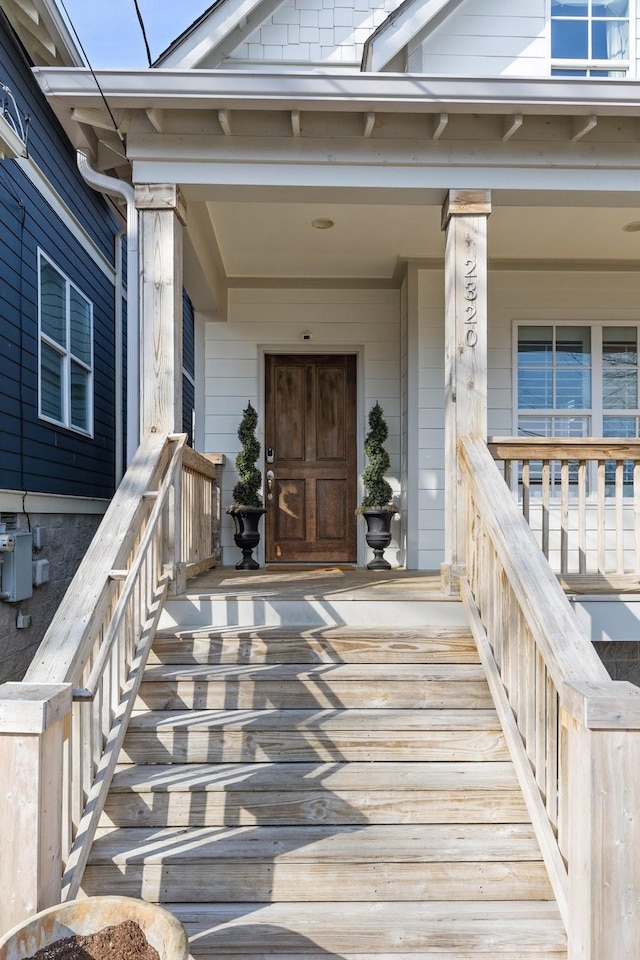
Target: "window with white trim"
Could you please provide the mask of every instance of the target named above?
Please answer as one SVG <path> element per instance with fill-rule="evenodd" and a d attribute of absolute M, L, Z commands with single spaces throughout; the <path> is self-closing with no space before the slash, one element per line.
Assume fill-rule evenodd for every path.
<path fill-rule="evenodd" d="M 38 255 L 39 391 L 39 414 L 41 418 L 72 430 L 92 435 L 93 425 L 93 304 L 40 249 Z"/>
<path fill-rule="evenodd" d="M 551 0 L 551 76 L 586 77 L 623 77 L 629 75 L 631 64 L 631 51 L 630 10 L 633 0 Z"/>
<path fill-rule="evenodd" d="M 520 436 L 537 437 L 583 437 L 638 438 L 640 434 L 640 403 L 638 393 L 638 349 L 640 330 L 638 325 L 603 323 L 585 324 L 518 324 L 517 329 L 517 431 Z"/>

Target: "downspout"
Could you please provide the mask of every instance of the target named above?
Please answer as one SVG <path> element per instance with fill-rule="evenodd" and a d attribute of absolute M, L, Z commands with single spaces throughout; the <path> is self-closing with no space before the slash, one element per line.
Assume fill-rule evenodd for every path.
<path fill-rule="evenodd" d="M 138 447 L 140 438 L 140 411 L 139 407 L 140 387 L 139 336 L 139 245 L 138 214 L 136 209 L 134 188 L 129 184 L 116 178 L 100 173 L 92 168 L 85 152 L 77 151 L 77 167 L 86 183 L 92 188 L 101 193 L 125 199 L 127 212 L 127 385 L 126 393 L 127 427 L 126 460 L 129 465 Z"/>

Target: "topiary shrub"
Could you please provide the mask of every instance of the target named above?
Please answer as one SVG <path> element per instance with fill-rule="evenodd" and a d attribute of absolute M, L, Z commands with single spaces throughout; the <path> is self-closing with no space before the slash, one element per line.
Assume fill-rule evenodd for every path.
<path fill-rule="evenodd" d="M 362 477 L 365 490 L 365 495 L 362 502 L 362 508 L 376 508 L 391 506 L 393 492 L 391 486 L 383 477 L 390 467 L 390 458 L 384 447 L 384 443 L 388 436 L 388 426 L 385 420 L 382 406 L 377 401 L 368 414 L 369 432 L 365 438 L 364 449 L 369 462 L 365 468 Z"/>
<path fill-rule="evenodd" d="M 232 492 L 233 502 L 228 509 L 236 509 L 244 507 L 263 508 L 263 503 L 260 493 L 262 478 L 261 472 L 255 465 L 260 454 L 261 448 L 255 432 L 258 420 L 257 414 L 250 401 L 243 412 L 243 414 L 237 433 L 242 447 L 235 460 L 236 468 L 239 476 L 239 480 L 234 487 Z"/>

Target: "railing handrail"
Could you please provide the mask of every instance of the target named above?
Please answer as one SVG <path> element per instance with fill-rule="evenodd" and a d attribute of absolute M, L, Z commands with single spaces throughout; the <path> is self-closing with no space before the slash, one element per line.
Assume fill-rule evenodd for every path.
<path fill-rule="evenodd" d="M 640 459 L 640 440 L 584 437 L 559 438 L 555 437 L 534 438 L 528 437 L 491 437 L 486 444 L 495 460 L 564 460 L 568 459 L 577 461 L 596 460 L 607 460 L 620 461 Z"/>
<path fill-rule="evenodd" d="M 505 495 L 505 484 L 486 444 L 479 439 L 463 438 L 460 442 L 460 458 L 475 499 L 482 510 L 483 519 L 501 562 L 508 571 L 511 586 L 556 687 L 560 692 L 565 683 L 585 681 L 597 683 L 610 680 L 608 673 L 593 648 L 589 639 L 579 626 L 567 599 L 525 519 L 512 498 Z"/>
<path fill-rule="evenodd" d="M 152 486 L 168 457 L 170 441 L 182 436 L 156 434 L 144 439 L 134 457 L 101 522 L 100 528 L 101 534 L 92 540 L 25 676 L 25 682 L 66 682 L 77 683 L 92 647 L 93 629 L 101 622 L 104 611 L 111 598 L 110 584 L 112 571 L 122 569 L 139 532 L 139 519 L 145 508 L 144 495 Z"/>

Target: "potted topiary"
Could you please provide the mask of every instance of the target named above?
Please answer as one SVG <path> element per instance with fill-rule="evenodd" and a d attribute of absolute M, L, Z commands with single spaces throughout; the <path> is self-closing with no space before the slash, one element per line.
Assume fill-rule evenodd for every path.
<path fill-rule="evenodd" d="M 364 450 L 369 461 L 362 474 L 365 495 L 358 511 L 365 519 L 367 525 L 366 542 L 374 550 L 374 559 L 367 564 L 367 569 L 378 570 L 392 569 L 390 565 L 383 555 L 391 540 L 390 524 L 397 511 L 392 501 L 393 490 L 384 476 L 390 465 L 390 457 L 383 446 L 389 434 L 382 407 L 377 401 L 368 414 L 369 431 L 365 439 Z"/>
<path fill-rule="evenodd" d="M 249 401 L 243 413 L 237 433 L 242 447 L 235 460 L 239 480 L 232 491 L 233 501 L 227 508 L 227 513 L 232 516 L 235 526 L 234 541 L 244 554 L 242 560 L 236 565 L 236 569 L 259 569 L 259 564 L 251 554 L 260 541 L 259 522 L 265 511 L 260 493 L 262 478 L 261 471 L 254 465 L 260 454 L 260 444 L 255 435 L 258 418 L 255 410 Z"/>

